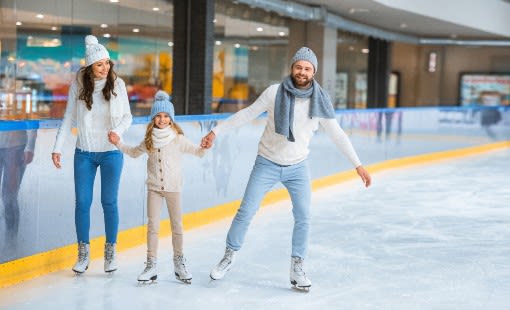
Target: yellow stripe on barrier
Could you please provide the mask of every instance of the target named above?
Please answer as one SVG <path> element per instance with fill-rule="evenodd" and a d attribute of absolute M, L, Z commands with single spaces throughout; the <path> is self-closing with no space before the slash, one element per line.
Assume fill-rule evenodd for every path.
<path fill-rule="evenodd" d="M 76 245 L 67 246 L 0 264 L 0 287 L 7 287 L 52 272 L 72 267 L 76 258 Z M 366 167 L 372 174 L 386 170 L 405 167 L 478 154 L 505 148 L 510 148 L 510 140 L 502 142 L 460 149 L 431 153 L 389 160 L 371 165 Z M 195 228 L 233 216 L 241 202 L 238 200 L 210 208 L 183 215 L 183 225 L 186 230 Z M 122 251 L 145 243 L 147 227 L 144 225 L 119 232 L 118 239 L 118 251 Z M 314 190 L 348 181 L 358 177 L 354 169 L 318 179 L 312 181 L 312 189 Z M 289 199 L 286 189 L 278 189 L 267 194 L 261 205 L 265 206 L 283 200 Z M 91 259 L 103 257 L 103 247 L 105 240 L 104 236 L 91 240 Z M 161 237 L 170 235 L 169 225 L 169 219 L 162 221 Z"/>

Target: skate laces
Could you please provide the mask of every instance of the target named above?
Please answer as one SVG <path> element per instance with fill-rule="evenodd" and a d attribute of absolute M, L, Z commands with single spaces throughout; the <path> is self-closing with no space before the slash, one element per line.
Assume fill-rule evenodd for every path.
<path fill-rule="evenodd" d="M 187 269 L 185 263 L 185 257 L 184 259 L 183 255 L 179 255 L 175 256 L 175 262 L 176 266 L 178 266 L 183 272 L 187 273 Z"/>
<path fill-rule="evenodd" d="M 293 271 L 298 274 L 301 275 L 305 275 L 305 273 L 303 269 L 303 260 L 300 258 L 294 258 L 293 261 Z"/>
<path fill-rule="evenodd" d="M 228 265 L 230 265 L 232 261 L 233 251 L 229 249 L 227 249 L 224 256 L 220 262 L 219 265 L 221 269 L 225 269 Z"/>
<path fill-rule="evenodd" d="M 108 261 L 112 261 L 114 256 L 114 248 L 113 244 L 111 244 L 107 243 L 105 249 L 105 259 Z"/>
<path fill-rule="evenodd" d="M 146 268 L 145 266 L 144 272 L 148 272 L 149 271 L 153 268 L 155 264 L 153 260 L 152 259 L 148 259 L 146 263 L 145 261 Z"/>
<path fill-rule="evenodd" d="M 87 257 L 86 248 L 86 243 L 79 243 L 78 250 L 78 261 L 81 262 L 85 262 Z"/>

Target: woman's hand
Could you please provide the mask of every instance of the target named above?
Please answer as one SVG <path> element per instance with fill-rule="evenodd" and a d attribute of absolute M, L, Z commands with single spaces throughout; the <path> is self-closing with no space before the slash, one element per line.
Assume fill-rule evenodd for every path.
<path fill-rule="evenodd" d="M 59 153 L 52 153 L 52 158 L 53 164 L 54 164 L 56 168 L 60 169 L 61 167 L 61 154 Z"/>

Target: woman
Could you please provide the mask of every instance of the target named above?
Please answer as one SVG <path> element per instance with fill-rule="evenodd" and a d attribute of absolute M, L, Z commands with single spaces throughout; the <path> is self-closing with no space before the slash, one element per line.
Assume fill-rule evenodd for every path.
<path fill-rule="evenodd" d="M 99 166 L 101 178 L 101 202 L 104 214 L 106 241 L 104 251 L 105 260 L 104 267 L 105 272 L 111 272 L 117 270 L 116 255 L 116 245 L 119 219 L 117 201 L 120 178 L 123 165 L 123 154 L 108 141 L 108 133 L 114 132 L 120 135 L 130 127 L 132 119 L 125 83 L 116 74 L 113 69 L 114 66 L 105 47 L 99 43 L 96 37 L 89 35 L 85 39 L 86 47 L 85 66 L 80 69 L 70 87 L 65 115 L 58 133 L 52 155 L 53 163 L 57 168 L 61 168 L 61 152 L 66 139 L 72 127 L 76 126 L 78 133 L 74 158 L 74 177 L 76 201 L 75 212 L 75 221 L 78 245 L 78 259 L 72 270 L 81 275 L 88 268 L 90 247 L 89 243 L 90 214 L 95 176 Z"/>

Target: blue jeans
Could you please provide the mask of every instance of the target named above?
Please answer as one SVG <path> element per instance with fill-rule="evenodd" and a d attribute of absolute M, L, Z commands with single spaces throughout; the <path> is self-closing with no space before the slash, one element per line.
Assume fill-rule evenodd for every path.
<path fill-rule="evenodd" d="M 310 219 L 311 189 L 310 176 L 307 159 L 297 164 L 288 166 L 282 166 L 268 160 L 260 156 L 257 156 L 242 202 L 233 220 L 227 236 L 226 246 L 236 251 L 240 249 L 243 243 L 246 232 L 251 221 L 256 212 L 259 208 L 261 202 L 266 193 L 276 184 L 280 182 L 286 187 L 290 195 L 293 207 L 292 211 L 294 218 L 294 225 L 292 239 L 292 256 L 305 258 L 307 253 Z"/>
<path fill-rule="evenodd" d="M 103 210 L 105 227 L 106 242 L 111 243 L 116 243 L 118 230 L 119 220 L 117 201 L 120 180 L 123 164 L 123 154 L 118 150 L 103 152 L 89 152 L 76 149 L 74 156 L 74 173 L 76 204 L 75 211 L 75 222 L 78 242 L 89 243 L 90 217 L 90 211 L 93 195 L 94 182 L 98 166 L 100 168 L 101 182 L 101 202 Z"/>

